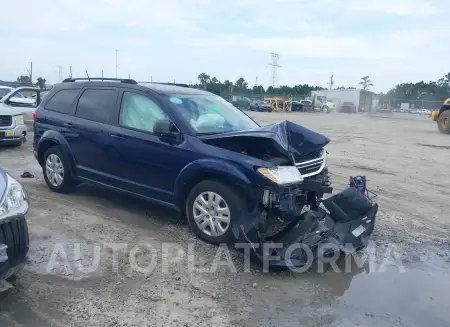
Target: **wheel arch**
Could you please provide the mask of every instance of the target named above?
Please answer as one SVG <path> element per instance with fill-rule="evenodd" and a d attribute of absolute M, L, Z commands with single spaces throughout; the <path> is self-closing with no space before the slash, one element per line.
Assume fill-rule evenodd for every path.
<path fill-rule="evenodd" d="M 215 180 L 234 188 L 244 193 L 245 194 L 246 187 L 251 186 L 251 181 L 245 174 L 232 164 L 220 162 L 216 160 L 200 160 L 195 162 L 194 162 L 184 168 L 180 173 L 175 184 L 175 196 L 177 204 L 180 208 L 181 213 L 185 211 L 186 199 L 191 189 L 197 184 L 205 180 Z"/>
<path fill-rule="evenodd" d="M 69 164 L 69 168 L 73 176 L 75 176 L 76 166 L 75 160 L 69 145 L 64 137 L 58 132 L 51 130 L 49 130 L 44 133 L 40 139 L 38 144 L 37 157 L 39 163 L 42 168 L 44 164 L 44 156 L 47 150 L 53 146 L 58 146 L 61 150 L 65 157 L 65 158 Z"/>

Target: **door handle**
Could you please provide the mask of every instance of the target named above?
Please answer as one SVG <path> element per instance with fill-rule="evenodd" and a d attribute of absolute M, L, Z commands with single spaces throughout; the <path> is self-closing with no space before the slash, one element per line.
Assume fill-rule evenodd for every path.
<path fill-rule="evenodd" d="M 66 123 L 65 121 L 64 126 L 71 127 L 75 126 L 72 124 L 74 123 L 67 122 Z"/>
<path fill-rule="evenodd" d="M 116 139 L 123 140 L 126 138 L 122 135 L 118 134 L 110 134 L 110 136 Z"/>

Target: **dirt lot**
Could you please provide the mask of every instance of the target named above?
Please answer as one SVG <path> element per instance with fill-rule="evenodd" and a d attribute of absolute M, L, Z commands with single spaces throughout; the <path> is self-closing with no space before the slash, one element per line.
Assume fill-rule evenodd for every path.
<path fill-rule="evenodd" d="M 373 239 L 375 264 L 368 261 L 362 268 L 354 265 L 348 274 L 327 269 L 323 274 L 314 269 L 306 273 L 262 273 L 258 265 L 251 265 L 251 272 L 246 272 L 242 255 L 231 251 L 231 259 L 237 271 L 233 272 L 223 265 L 216 268 L 219 259 L 225 260 L 226 256 L 216 257 L 217 248 L 197 240 L 177 215 L 154 205 L 85 185 L 74 194 L 64 196 L 50 192 L 45 184 L 39 167 L 32 156 L 31 141 L 18 148 L 0 148 L 0 165 L 23 183 L 29 192 L 32 207 L 29 216 L 31 247 L 27 264 L 14 283 L 14 287 L 0 295 L 0 326 L 231 326 L 450 326 L 450 315 L 448 311 L 450 278 L 449 215 L 450 181 L 448 177 L 450 158 L 450 137 L 438 134 L 435 124 L 426 118 L 404 115 L 385 117 L 354 114 L 250 113 L 263 124 L 286 119 L 300 123 L 331 137 L 329 163 L 336 191 L 346 186 L 349 175 L 364 174 L 369 177 L 369 187 L 379 194 L 377 200 L 381 208 Z M 155 264 L 151 273 L 136 270 L 136 266 L 146 267 L 150 262 Z M 32 179 L 19 179 L 23 171 L 31 171 L 36 177 Z M 135 252 L 136 244 L 151 244 L 154 253 L 142 246 Z M 128 246 L 120 251 L 112 251 L 111 244 Z M 131 252 L 136 260 L 129 260 Z"/>

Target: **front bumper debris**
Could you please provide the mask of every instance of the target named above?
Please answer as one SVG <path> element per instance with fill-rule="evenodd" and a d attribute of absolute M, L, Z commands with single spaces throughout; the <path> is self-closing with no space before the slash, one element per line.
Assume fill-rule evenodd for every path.
<path fill-rule="evenodd" d="M 267 229 L 267 211 L 253 214 L 252 217 L 241 217 L 240 223 L 233 225 L 233 231 L 238 243 L 250 243 L 253 257 L 270 268 L 281 269 L 293 268 L 306 266 L 319 259 L 333 255 L 337 252 L 354 252 L 365 248 L 368 244 L 369 237 L 374 229 L 378 206 L 355 188 L 351 187 L 329 198 L 322 201 L 322 205 L 316 210 L 311 210 L 291 216 L 292 220 L 280 231 L 273 235 L 268 236 L 264 233 Z"/>
<path fill-rule="evenodd" d="M 4 244 L 0 244 L 0 263 L 5 262 L 8 260 L 7 252 L 7 248 L 9 248 Z"/>

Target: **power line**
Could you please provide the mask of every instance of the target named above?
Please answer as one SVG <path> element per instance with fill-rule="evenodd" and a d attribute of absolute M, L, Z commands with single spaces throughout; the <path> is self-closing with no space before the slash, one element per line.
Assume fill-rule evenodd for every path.
<path fill-rule="evenodd" d="M 268 64 L 271 68 L 271 83 L 273 88 L 277 87 L 278 79 L 278 68 L 282 68 L 281 67 L 278 63 L 278 61 L 280 57 L 280 55 L 275 53 L 271 53 L 271 57 L 272 61 Z"/>

